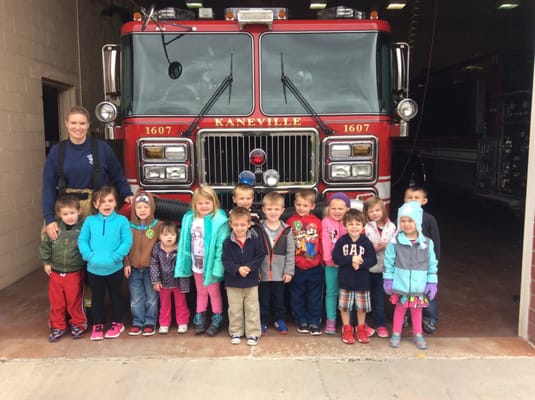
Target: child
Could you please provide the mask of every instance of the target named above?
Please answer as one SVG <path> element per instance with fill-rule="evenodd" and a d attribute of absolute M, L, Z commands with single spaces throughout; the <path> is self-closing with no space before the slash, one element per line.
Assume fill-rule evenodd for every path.
<path fill-rule="evenodd" d="M 150 274 L 150 262 L 152 249 L 159 236 L 161 222 L 154 217 L 156 206 L 152 193 L 139 190 L 133 197 L 130 222 L 133 238 L 133 246 L 124 261 L 124 274 L 128 282 L 130 297 L 130 307 L 133 320 L 128 334 L 134 336 L 140 335 L 147 336 L 154 335 L 158 311 L 158 293 L 153 289 Z"/>
<path fill-rule="evenodd" d="M 440 258 L 440 251 L 441 247 L 440 242 L 440 236 L 437 222 L 434 216 L 424 210 L 423 212 L 422 227 L 422 234 L 432 240 L 434 244 L 435 254 L 438 261 Z M 438 322 L 439 313 L 437 300 L 435 299 L 429 301 L 429 305 L 423 311 L 423 327 L 424 331 L 430 334 L 434 334 L 436 331 L 436 325 Z M 415 185 L 407 188 L 405 192 L 404 202 L 415 201 L 419 202 L 422 207 L 428 203 L 427 191 L 424 187 Z"/>
<path fill-rule="evenodd" d="M 322 295 L 324 276 L 324 272 L 321 266 L 321 248 L 320 244 L 321 232 L 321 220 L 311 213 L 315 206 L 315 192 L 309 188 L 295 193 L 294 205 L 296 212 L 286 222 L 292 229 L 295 245 L 295 274 L 290 285 L 290 304 L 298 326 L 296 330 L 300 333 L 309 333 L 313 335 L 321 335 L 320 327 L 322 311 Z"/>
<path fill-rule="evenodd" d="M 366 213 L 369 221 L 365 227 L 365 234 L 372 243 L 376 252 L 377 260 L 377 264 L 369 269 L 370 275 L 370 290 L 372 313 L 376 331 L 378 336 L 382 338 L 389 338 L 389 332 L 385 325 L 386 320 L 385 315 L 384 299 L 385 295 L 383 287 L 384 257 L 384 251 L 388 243 L 394 236 L 396 232 L 396 226 L 389 219 L 384 202 L 378 198 L 373 197 L 366 200 L 365 205 Z"/>
<path fill-rule="evenodd" d="M 51 330 L 49 337 L 49 342 L 57 342 L 65 333 L 69 324 L 71 328 L 71 334 L 74 339 L 78 339 L 82 337 L 87 327 L 87 321 L 83 306 L 84 272 L 85 264 L 78 249 L 77 242 L 82 224 L 79 220 L 81 209 L 79 199 L 72 195 L 62 195 L 56 200 L 55 209 L 59 231 L 58 238 L 54 240 L 50 239 L 48 235 L 43 235 L 39 250 L 39 255 L 45 272 L 49 277 L 48 293 L 50 303 L 49 326 Z M 65 320 L 67 312 L 70 317 L 69 321 Z"/>
<path fill-rule="evenodd" d="M 229 220 L 231 231 L 230 236 L 223 242 L 222 259 L 225 270 L 224 274 L 228 300 L 229 332 L 232 344 L 239 344 L 244 333 L 247 338 L 247 344 L 251 346 L 257 345 L 261 332 L 258 291 L 259 275 L 260 266 L 266 254 L 258 236 L 254 235 L 250 229 L 251 225 L 251 216 L 249 211 L 242 207 L 235 207 L 230 215 Z"/>
<path fill-rule="evenodd" d="M 276 192 L 269 192 L 262 198 L 262 212 L 265 217 L 256 227 L 262 241 L 267 254 L 260 268 L 260 277 L 259 292 L 262 334 L 266 333 L 268 324 L 273 320 L 275 328 L 282 334 L 288 334 L 288 328 L 285 321 L 286 314 L 285 285 L 290 283 L 295 272 L 295 245 L 291 229 L 287 224 L 283 223 L 280 219 L 284 211 L 284 197 Z"/>
<path fill-rule="evenodd" d="M 339 301 L 339 308 L 343 325 L 342 341 L 347 344 L 355 344 L 355 339 L 350 321 L 350 312 L 356 309 L 357 319 L 356 338 L 359 343 L 369 343 L 369 336 L 365 323 L 366 313 L 371 310 L 369 272 L 369 268 L 377 263 L 376 254 L 372 244 L 366 236 L 361 234 L 366 221 L 365 214 L 355 209 L 349 209 L 344 217 L 344 223 L 347 233 L 336 242 L 332 253 L 334 263 L 338 265 Z"/>
<path fill-rule="evenodd" d="M 153 246 L 150 263 L 150 270 L 151 280 L 154 290 L 159 293 L 160 304 L 159 321 L 160 326 L 159 331 L 160 334 L 167 334 L 171 323 L 171 296 L 174 296 L 175 316 L 178 327 L 177 333 L 183 334 L 187 332 L 190 314 L 186 300 L 186 295 L 190 290 L 190 278 L 174 278 L 174 270 L 176 262 L 177 250 L 178 228 L 177 224 L 172 221 L 164 221 L 160 228 L 159 241 Z"/>
<path fill-rule="evenodd" d="M 108 186 L 104 186 L 92 194 L 92 206 L 99 212 L 95 215 L 88 216 L 84 222 L 79 237 L 78 244 L 82 257 L 87 263 L 88 280 L 92 288 L 92 305 L 93 327 L 90 339 L 96 341 L 103 340 L 103 338 L 117 338 L 125 329 L 122 321 L 122 294 L 123 260 L 131 249 L 133 240 L 128 219 L 116 212 L 117 202 L 117 195 L 114 188 Z M 104 302 L 106 291 L 108 289 L 112 310 L 112 326 L 104 333 Z"/>
<path fill-rule="evenodd" d="M 422 234 L 422 216 L 423 212 L 418 202 L 406 202 L 398 211 L 398 225 L 399 231 L 387 246 L 384 261 L 385 271 L 383 275 L 385 293 L 391 295 L 391 302 L 395 305 L 393 323 L 393 330 L 390 345 L 395 348 L 399 347 L 403 321 L 406 309 L 410 307 L 414 339 L 417 349 L 426 349 L 427 345 L 422 335 L 422 308 L 428 306 L 428 299 L 432 300 L 436 295 L 437 289 L 437 260 L 435 256 L 433 241 Z"/>
<path fill-rule="evenodd" d="M 261 218 L 259 210 L 257 210 L 253 203 L 254 201 L 254 191 L 253 187 L 245 183 L 238 183 L 233 190 L 233 197 L 232 195 L 233 202 L 236 207 L 243 207 L 250 211 L 253 223 L 257 223 Z"/>
<path fill-rule="evenodd" d="M 325 333 L 329 335 L 336 335 L 336 319 L 338 292 L 338 267 L 334 262 L 332 258 L 332 251 L 336 242 L 342 235 L 346 234 L 346 230 L 343 223 L 343 218 L 345 214 L 350 207 L 350 201 L 346 194 L 339 192 L 333 194 L 328 201 L 326 211 L 326 215 L 322 220 L 322 236 L 321 238 L 323 259 L 325 267 L 325 299 L 326 323 Z"/>
<path fill-rule="evenodd" d="M 197 292 L 196 314 L 194 318 L 195 334 L 200 334 L 205 332 L 210 336 L 216 336 L 221 327 L 223 307 L 220 283 L 223 279 L 224 269 L 221 259 L 222 244 L 229 234 L 226 214 L 219 207 L 219 200 L 214 190 L 206 185 L 195 189 L 191 203 L 191 208 L 184 216 L 182 220 L 178 252 L 174 277 L 179 278 L 186 278 L 193 275 Z M 213 313 L 210 326 L 206 328 L 207 322 L 206 314 L 209 299 Z"/>

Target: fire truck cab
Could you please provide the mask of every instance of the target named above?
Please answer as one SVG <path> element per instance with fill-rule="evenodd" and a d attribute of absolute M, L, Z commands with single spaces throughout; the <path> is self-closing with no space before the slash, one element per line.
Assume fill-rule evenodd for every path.
<path fill-rule="evenodd" d="M 225 10 L 225 18 L 217 21 L 209 9 L 200 9 L 198 15 L 174 8 L 143 10 L 134 20 L 122 25 L 120 45 L 104 45 L 103 54 L 105 100 L 96 107 L 97 118 L 106 124 L 107 137 L 122 140 L 125 174 L 133 188 L 142 187 L 164 198 L 189 203 L 193 190 L 200 185 L 209 185 L 217 191 L 224 208 L 231 208 L 231 191 L 240 180 L 253 185 L 258 195 L 271 189 L 289 195 L 302 188 L 310 188 L 316 191 L 320 200 L 327 200 L 331 193 L 343 191 L 352 199 L 361 199 L 373 195 L 381 197 L 387 204 L 390 199 L 391 136 L 407 135 L 408 122 L 417 112 L 416 103 L 408 98 L 408 47 L 405 43 L 391 44 L 389 23 L 377 18 L 377 12 L 365 13 L 345 7 L 321 10 L 317 20 L 288 20 L 285 8 L 230 8 Z"/>

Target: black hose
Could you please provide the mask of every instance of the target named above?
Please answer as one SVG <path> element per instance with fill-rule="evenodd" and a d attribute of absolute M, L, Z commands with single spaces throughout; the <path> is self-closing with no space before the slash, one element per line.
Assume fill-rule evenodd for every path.
<path fill-rule="evenodd" d="M 155 202 L 156 206 L 155 213 L 155 217 L 161 220 L 169 220 L 176 221 L 180 222 L 185 213 L 190 209 L 190 203 L 185 202 L 178 200 L 165 199 L 161 198 L 155 196 Z"/>

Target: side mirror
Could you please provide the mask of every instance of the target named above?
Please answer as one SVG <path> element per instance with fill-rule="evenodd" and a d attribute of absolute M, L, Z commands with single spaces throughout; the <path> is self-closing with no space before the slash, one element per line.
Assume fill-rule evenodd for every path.
<path fill-rule="evenodd" d="M 102 47 L 102 58 L 104 90 L 104 96 L 105 100 L 111 102 L 117 106 L 120 104 L 120 89 L 119 85 L 120 79 L 120 46 L 113 44 L 107 44 Z"/>
<path fill-rule="evenodd" d="M 409 76 L 410 46 L 406 43 L 401 42 L 392 44 L 393 64 L 393 86 L 394 92 L 402 98 L 408 97 Z"/>

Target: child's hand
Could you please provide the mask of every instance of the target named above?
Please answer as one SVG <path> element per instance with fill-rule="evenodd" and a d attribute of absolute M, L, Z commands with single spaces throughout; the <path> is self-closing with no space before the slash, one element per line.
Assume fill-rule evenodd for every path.
<path fill-rule="evenodd" d="M 374 248 L 376 252 L 378 252 L 382 251 L 386 248 L 387 244 L 386 242 L 382 241 L 374 245 Z"/>
<path fill-rule="evenodd" d="M 127 280 L 130 277 L 131 273 L 131 266 L 124 266 L 124 275 Z"/>
<path fill-rule="evenodd" d="M 251 270 L 248 266 L 240 266 L 238 269 L 239 274 L 243 277 L 247 277 Z"/>
<path fill-rule="evenodd" d="M 356 255 L 352 257 L 352 265 L 355 270 L 358 270 L 363 262 L 362 256 L 358 255 Z"/>
<path fill-rule="evenodd" d="M 162 287 L 161 283 L 157 283 L 153 284 L 153 289 L 158 292 L 160 292 L 160 290 Z"/>
<path fill-rule="evenodd" d="M 43 267 L 45 273 L 50 277 L 51 275 L 52 269 L 50 264 L 45 264 Z"/>
<path fill-rule="evenodd" d="M 292 276 L 288 274 L 284 274 L 282 278 L 283 283 L 290 283 L 293 277 Z"/>

